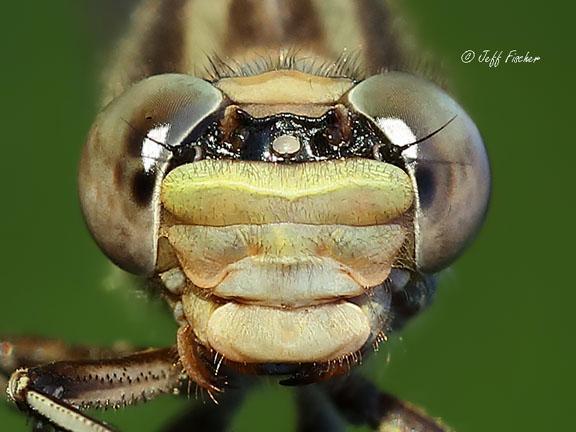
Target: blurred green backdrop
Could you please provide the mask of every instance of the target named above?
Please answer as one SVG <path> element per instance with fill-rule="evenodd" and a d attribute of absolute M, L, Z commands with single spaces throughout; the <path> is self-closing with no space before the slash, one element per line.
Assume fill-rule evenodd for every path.
<path fill-rule="evenodd" d="M 435 304 L 368 363 L 383 387 L 443 418 L 458 431 L 514 431 L 567 430 L 573 424 L 575 347 L 573 314 L 576 292 L 570 268 L 573 251 L 573 159 L 576 154 L 572 134 L 574 58 L 569 31 L 572 12 L 518 0 L 473 2 L 412 0 L 404 2 L 409 22 L 421 44 L 444 64 L 457 98 L 476 121 L 485 138 L 493 168 L 493 198 L 488 220 L 476 243 L 443 278 Z M 76 196 L 76 165 L 83 138 L 95 113 L 97 70 L 103 60 L 97 39 L 114 34 L 111 16 L 100 18 L 94 27 L 88 0 L 62 0 L 47 2 L 5 2 L 2 7 L 0 89 L 2 168 L 1 257 L 0 333 L 30 333 L 62 337 L 72 342 L 108 344 L 120 338 L 144 345 L 170 345 L 176 327 L 160 306 L 135 297 L 133 292 L 106 289 L 107 262 L 85 231 Z M 291 431 L 294 425 L 291 394 L 270 382 L 251 396 L 234 425 L 233 431 Z M 125 431 L 153 431 L 187 402 L 166 397 L 154 403 L 103 416 Z M 463 65 L 459 56 L 466 50 L 527 50 L 543 59 L 535 64 L 501 64 L 497 69 L 475 62 Z M 23 418 L 6 406 L 0 406 L 0 431 L 27 431 Z"/>

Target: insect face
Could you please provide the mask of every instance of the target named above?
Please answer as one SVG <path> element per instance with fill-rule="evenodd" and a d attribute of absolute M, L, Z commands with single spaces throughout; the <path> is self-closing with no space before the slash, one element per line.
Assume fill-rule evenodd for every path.
<path fill-rule="evenodd" d="M 179 340 L 180 345 L 197 342 L 203 349 L 240 364 L 301 364 L 339 361 L 369 347 L 387 333 L 395 311 L 391 309 L 393 292 L 415 275 L 444 268 L 458 255 L 482 221 L 489 193 L 487 160 L 478 131 L 466 113 L 440 89 L 426 82 L 401 73 L 380 74 L 357 84 L 349 79 L 319 77 L 295 71 L 275 71 L 249 77 L 226 78 L 212 84 L 199 79 L 175 75 L 154 76 L 135 85 L 106 108 L 95 123 L 86 146 L 80 172 L 81 197 L 87 222 L 99 244 L 112 260 L 129 271 L 151 277 L 160 274 L 181 325 L 190 327 L 193 334 Z"/>

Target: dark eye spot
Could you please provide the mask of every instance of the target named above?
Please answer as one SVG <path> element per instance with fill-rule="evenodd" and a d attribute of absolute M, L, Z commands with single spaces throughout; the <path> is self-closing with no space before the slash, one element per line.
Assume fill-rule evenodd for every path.
<path fill-rule="evenodd" d="M 431 206 L 436 192 L 436 180 L 434 174 L 430 168 L 425 166 L 417 166 L 415 173 L 416 181 L 418 188 L 418 193 L 420 204 L 422 208 L 427 208 Z"/>
<path fill-rule="evenodd" d="M 139 206 L 144 207 L 150 204 L 153 194 L 156 181 L 156 171 L 152 169 L 147 171 L 143 170 L 138 171 L 133 178 L 132 187 L 132 195 L 135 201 Z"/>

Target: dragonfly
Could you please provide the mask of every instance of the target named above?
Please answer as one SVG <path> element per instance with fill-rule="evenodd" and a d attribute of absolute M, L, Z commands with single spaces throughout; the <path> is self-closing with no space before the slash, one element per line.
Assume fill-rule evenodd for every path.
<path fill-rule="evenodd" d="M 76 432 L 111 432 L 114 428 L 84 412 L 91 408 L 121 408 L 169 394 L 186 396 L 197 387 L 216 403 L 193 408 L 187 417 L 165 430 L 226 430 L 240 394 L 248 392 L 257 376 L 277 376 L 281 384 L 303 389 L 298 415 L 299 431 L 344 430 L 347 423 L 366 425 L 375 430 L 446 431 L 442 422 L 377 387 L 360 373 L 362 360 L 429 305 L 436 289 L 436 275 L 455 261 L 480 229 L 490 198 L 490 170 L 482 138 L 472 119 L 447 91 L 413 67 L 414 54 L 393 22 L 397 19 L 388 2 L 375 0 L 145 0 L 135 6 L 126 34 L 118 42 L 106 71 L 101 110 L 88 134 L 79 168 L 79 192 L 85 221 L 97 244 L 116 266 L 139 277 L 169 306 L 179 327 L 171 347 L 141 349 L 77 346 L 55 339 L 3 336 L 0 342 L 0 382 L 15 406 L 34 419 L 35 430 L 55 429 Z"/>

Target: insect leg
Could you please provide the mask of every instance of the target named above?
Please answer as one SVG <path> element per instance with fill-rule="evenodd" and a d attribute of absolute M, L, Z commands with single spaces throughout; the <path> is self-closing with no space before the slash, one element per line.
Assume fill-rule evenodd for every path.
<path fill-rule="evenodd" d="M 78 345 L 70 345 L 58 339 L 28 336 L 8 337 L 0 336 L 0 393 L 5 394 L 10 375 L 18 368 L 31 367 L 57 361 L 69 360 L 113 358 L 133 352 L 133 348 L 124 343 L 119 343 L 111 348 L 93 347 Z"/>
<path fill-rule="evenodd" d="M 310 385 L 297 388 L 296 398 L 298 417 L 297 432 L 342 432 L 346 430 L 345 423 L 331 402 L 322 391 L 321 388 L 315 385 Z"/>
<path fill-rule="evenodd" d="M 372 383 L 359 375 L 355 374 L 344 378 L 327 382 L 324 387 L 329 397 L 346 420 L 355 425 L 366 425 L 377 431 L 414 432 L 446 432 L 451 430 L 434 419 L 427 415 L 421 410 L 386 393 L 382 392 Z"/>
<path fill-rule="evenodd" d="M 394 312 L 393 321 L 390 325 L 394 331 L 400 330 L 405 324 L 405 323 L 428 307 L 432 303 L 436 290 L 437 275 L 412 274 L 406 284 L 399 287 L 392 280 L 391 284 L 392 294 L 392 309 Z"/>
<path fill-rule="evenodd" d="M 184 325 L 177 331 L 177 344 L 178 354 L 183 367 L 190 379 L 200 387 L 206 390 L 214 401 L 214 394 L 223 392 L 220 383 L 223 385 L 227 384 L 223 378 L 212 372 L 205 362 L 201 358 L 199 351 L 200 344 L 196 340 L 196 338 L 190 325 Z"/>
<path fill-rule="evenodd" d="M 108 348 L 80 345 L 72 345 L 58 339 L 30 336 L 12 336 L 8 337 L 0 336 L 0 373 L 9 375 L 18 368 L 34 366 L 57 361 L 66 360 L 109 358 L 118 357 L 135 351 L 135 349 L 125 343 L 117 343 L 112 348 Z"/>
<path fill-rule="evenodd" d="M 181 382 L 181 367 L 177 360 L 176 350 L 172 348 L 145 351 L 111 359 L 63 361 L 36 367 L 20 369 L 13 373 L 9 381 L 7 393 L 20 409 L 40 418 L 47 420 L 58 428 L 74 432 L 110 432 L 111 428 L 83 414 L 80 410 L 90 408 L 117 408 L 149 400 L 163 393 L 178 393 Z"/>

